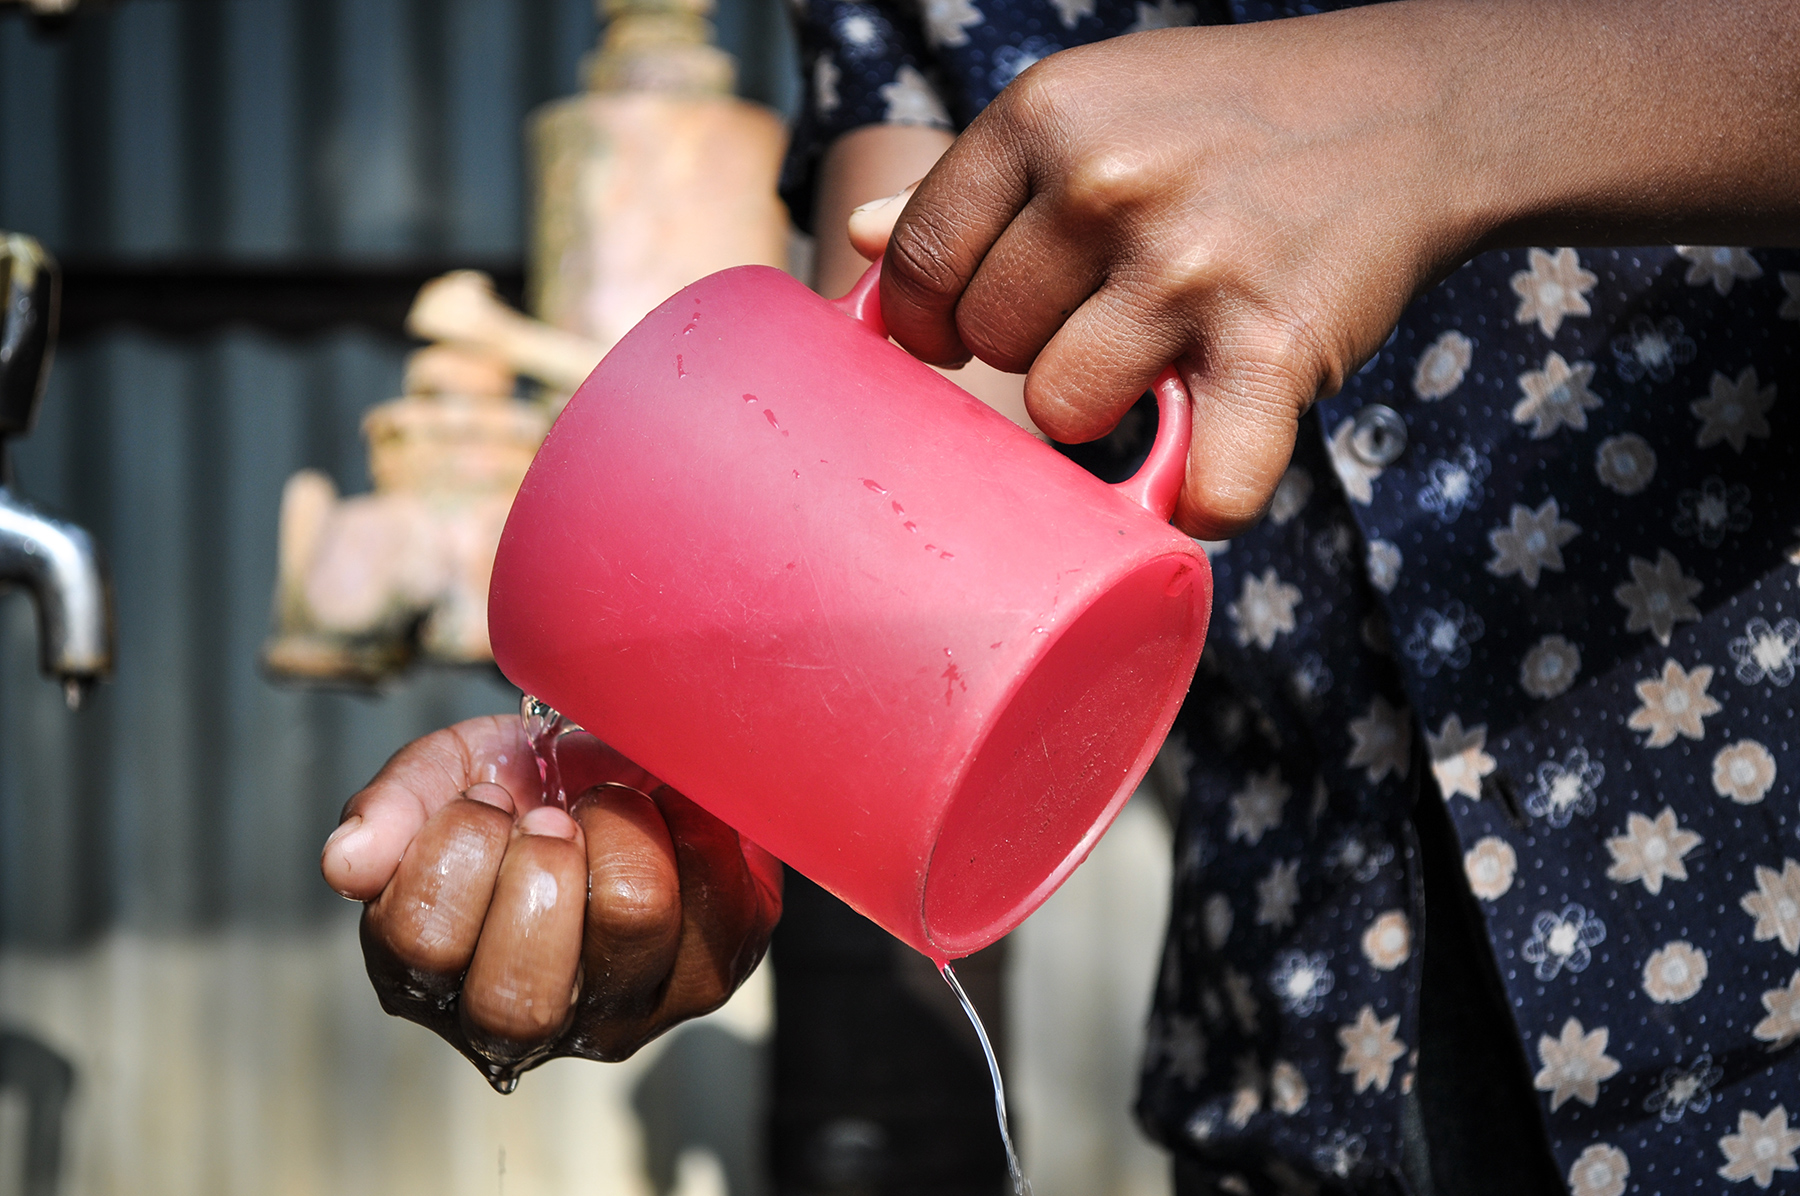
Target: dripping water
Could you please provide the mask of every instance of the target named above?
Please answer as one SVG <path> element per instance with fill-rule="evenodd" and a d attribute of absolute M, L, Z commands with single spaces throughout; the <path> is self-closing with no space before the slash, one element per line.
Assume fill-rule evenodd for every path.
<path fill-rule="evenodd" d="M 525 736 L 535 758 L 545 802 L 567 808 L 568 800 L 558 762 L 557 744 L 562 736 L 583 730 L 552 707 L 531 695 L 523 695 L 521 702 L 521 722 Z"/>
<path fill-rule="evenodd" d="M 1002 1080 L 996 1057 L 984 1024 L 960 983 L 948 961 L 939 961 L 938 969 L 954 993 L 977 1033 L 992 1079 L 997 1120 L 1007 1159 L 1008 1168 L 1014 1196 L 1033 1196 L 1029 1180 L 1024 1176 L 1009 1128 Z"/>

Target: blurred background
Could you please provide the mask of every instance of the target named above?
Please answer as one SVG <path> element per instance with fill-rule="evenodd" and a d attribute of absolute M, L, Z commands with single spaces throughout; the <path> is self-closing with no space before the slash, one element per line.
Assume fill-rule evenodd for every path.
<path fill-rule="evenodd" d="M 112 0 L 48 17 L 0 2 L 0 229 L 36 237 L 64 266 L 62 331 L 36 429 L 10 444 L 15 491 L 91 530 L 107 555 L 117 599 L 117 671 L 75 714 L 37 670 L 37 620 L 29 594 L 0 593 L 0 1193 L 671 1193 L 1001 1191 L 986 1077 L 954 1008 L 873 930 L 818 891 L 796 885 L 774 957 L 728 1007 L 617 1066 L 553 1062 L 504 1098 L 426 1031 L 384 1017 L 363 974 L 352 908 L 319 880 L 317 854 L 344 801 L 408 738 L 475 714 L 516 711 L 520 697 L 489 665 L 430 662 L 305 685 L 265 669 L 287 479 L 312 469 L 344 496 L 379 490 L 361 425 L 369 408 L 424 385 L 409 377 L 406 315 L 421 284 L 455 268 L 486 271 L 502 301 L 526 305 L 534 212 L 527 115 L 590 84 L 584 64 L 605 31 L 592 0 Z M 1166 901 L 1169 830 L 1156 802 L 1135 801 L 1091 864 L 983 970 L 987 1006 L 1007 1044 L 1010 1093 L 1039 1195 L 1166 1192 L 1165 1161 L 1130 1127 L 1127 1111 Z M 720 0 L 715 36 L 737 62 L 735 94 L 786 118 L 798 103 L 799 68 L 781 0 Z M 968 1185 L 924 1179 L 933 1149 Z M 779 251 L 803 273 L 806 243 L 787 235 Z"/>

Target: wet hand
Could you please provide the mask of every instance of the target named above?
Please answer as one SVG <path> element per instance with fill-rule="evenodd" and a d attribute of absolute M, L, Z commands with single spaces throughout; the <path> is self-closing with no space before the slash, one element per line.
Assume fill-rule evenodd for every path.
<path fill-rule="evenodd" d="M 366 965 L 385 1009 L 435 1030 L 505 1089 L 519 1072 L 554 1056 L 621 1060 L 672 1025 L 720 1006 L 759 962 L 780 911 L 781 865 L 708 813 L 585 736 L 591 751 L 559 751 L 568 791 L 580 793 L 568 810 L 542 803 L 534 757 L 514 716 L 473 719 L 422 738 L 402 749 L 349 804 L 321 859 L 324 876 L 341 895 L 367 902 L 361 930 Z"/>

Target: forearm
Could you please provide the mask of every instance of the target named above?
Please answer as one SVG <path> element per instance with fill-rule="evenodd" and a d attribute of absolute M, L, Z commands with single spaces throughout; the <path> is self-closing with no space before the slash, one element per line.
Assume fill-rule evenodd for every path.
<path fill-rule="evenodd" d="M 1529 244 L 1800 243 L 1800 4 L 1721 0 L 1409 0 L 1345 13 L 1384 28 L 1407 56 L 1427 69 L 1446 117 L 1443 167 L 1445 192 L 1459 194 L 1477 247 Z"/>

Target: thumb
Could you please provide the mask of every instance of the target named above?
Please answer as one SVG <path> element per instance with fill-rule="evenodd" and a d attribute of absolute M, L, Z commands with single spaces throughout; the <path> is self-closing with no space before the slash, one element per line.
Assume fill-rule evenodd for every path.
<path fill-rule="evenodd" d="M 852 245 L 864 258 L 872 261 L 883 254 L 896 223 L 919 184 L 915 182 L 893 195 L 861 205 L 851 212 L 847 224 L 848 237 Z"/>

